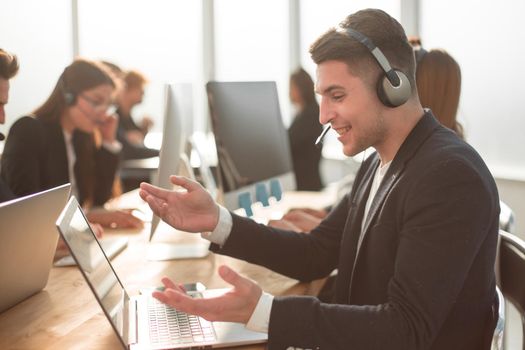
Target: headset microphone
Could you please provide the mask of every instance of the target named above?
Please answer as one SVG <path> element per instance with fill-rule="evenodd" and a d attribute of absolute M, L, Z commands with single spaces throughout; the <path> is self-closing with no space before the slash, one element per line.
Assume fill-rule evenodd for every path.
<path fill-rule="evenodd" d="M 0 141 L 6 140 L 5 139 L 5 135 L 4 134 L 0 132 Z"/>
<path fill-rule="evenodd" d="M 315 142 L 315 146 L 319 148 L 322 147 L 324 137 L 325 137 L 327 133 L 331 128 L 329 124 L 322 132 L 316 140 Z"/>
<path fill-rule="evenodd" d="M 104 122 L 104 121 L 92 116 L 91 114 L 87 112 L 79 105 L 77 105 L 78 108 L 82 113 L 88 119 L 95 124 L 99 126 L 105 123 Z"/>

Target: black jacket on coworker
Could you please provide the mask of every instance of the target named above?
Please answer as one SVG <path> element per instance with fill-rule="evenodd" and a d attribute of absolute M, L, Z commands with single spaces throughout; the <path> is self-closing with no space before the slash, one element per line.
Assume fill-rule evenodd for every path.
<path fill-rule="evenodd" d="M 9 132 L 2 157 L 1 176 L 16 196 L 22 196 L 38 192 L 70 182 L 68 171 L 68 162 L 64 135 L 60 124 L 53 122 L 46 122 L 40 119 L 32 117 L 22 117 L 13 124 Z M 119 157 L 101 147 L 97 149 L 94 144 L 86 143 L 91 146 L 87 150 L 90 159 L 76 159 L 74 170 L 79 196 L 78 200 L 82 205 L 90 197 L 93 205 L 102 205 L 111 197 L 113 184 L 118 164 Z M 73 134 L 73 143 L 76 154 L 79 147 L 82 138 L 89 138 L 90 135 L 76 130 Z"/>
<path fill-rule="evenodd" d="M 393 159 L 373 201 L 364 227 L 362 243 L 358 245 L 365 205 L 379 158 L 375 153 L 362 164 L 351 191 L 311 233 L 306 235 L 266 227 L 233 214 L 233 229 L 223 248 L 213 245 L 213 250 L 258 264 L 304 282 L 327 276 L 334 268 L 338 268 L 334 304 L 324 304 L 314 297 L 302 296 L 276 297 L 272 306 L 269 327 L 269 349 L 285 349 L 289 346 L 316 349 L 378 349 L 382 350 L 443 349 L 473 350 L 488 349 L 497 314 L 492 310 L 496 304 L 494 267 L 498 230 L 499 205 L 497 189 L 492 176 L 476 151 L 437 121 L 428 111 L 411 132 Z"/>
<path fill-rule="evenodd" d="M 318 191 L 322 189 L 322 184 L 319 167 L 321 156 L 321 149 L 314 145 L 316 139 L 322 131 L 322 127 L 318 120 L 319 118 L 319 107 L 316 103 L 306 106 L 295 118 L 288 130 L 289 139 L 297 190 L 304 191 Z"/>
<path fill-rule="evenodd" d="M 122 145 L 122 160 L 137 159 L 141 159 L 159 156 L 159 150 L 153 149 L 143 146 L 134 144 L 129 141 L 126 133 L 129 131 L 137 131 L 142 132 L 141 130 L 135 123 L 130 115 L 125 116 L 121 110 L 117 109 L 116 113 L 117 113 L 119 117 L 119 121 L 117 131 L 117 139 Z"/>

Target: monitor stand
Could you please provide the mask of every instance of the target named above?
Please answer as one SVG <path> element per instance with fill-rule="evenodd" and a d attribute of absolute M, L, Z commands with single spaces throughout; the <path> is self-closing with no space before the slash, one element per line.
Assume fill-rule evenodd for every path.
<path fill-rule="evenodd" d="M 154 261 L 161 261 L 181 259 L 205 258 L 209 253 L 209 242 L 205 241 L 201 243 L 170 243 L 172 242 L 164 243 L 150 243 L 147 252 L 147 260 Z"/>
<path fill-rule="evenodd" d="M 210 242 L 201 238 L 199 234 L 178 231 L 161 220 L 154 215 L 152 223 L 156 227 L 150 231 L 149 242 L 147 253 L 147 260 L 154 261 L 160 261 L 182 259 L 205 258 L 209 253 Z M 154 242 L 152 238 L 161 236 L 161 242 Z M 169 241 L 164 241 L 172 239 L 178 240 L 173 242 Z"/>

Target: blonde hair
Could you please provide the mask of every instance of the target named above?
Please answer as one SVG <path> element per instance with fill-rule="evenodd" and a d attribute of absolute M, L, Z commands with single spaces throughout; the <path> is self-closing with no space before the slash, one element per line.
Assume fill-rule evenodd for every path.
<path fill-rule="evenodd" d="M 129 70 L 124 73 L 124 75 L 123 79 L 125 83 L 125 87 L 128 89 L 139 88 L 143 87 L 148 81 L 146 77 L 141 73 L 137 71 L 133 70 Z"/>

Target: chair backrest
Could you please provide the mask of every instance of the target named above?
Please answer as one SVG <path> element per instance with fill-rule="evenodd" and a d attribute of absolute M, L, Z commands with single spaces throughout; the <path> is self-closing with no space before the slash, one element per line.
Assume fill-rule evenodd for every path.
<path fill-rule="evenodd" d="M 504 333 L 505 325 L 505 300 L 503 295 L 501 291 L 497 285 L 496 289 L 498 300 L 498 319 L 494 331 L 491 346 L 491 350 L 502 350 L 503 348 Z"/>
<path fill-rule="evenodd" d="M 525 246 L 525 241 L 510 233 L 500 230 L 499 233 L 500 240 L 499 245 L 499 278 L 500 288 L 506 300 L 512 303 L 518 311 L 521 317 L 523 333 L 525 336 Z M 525 350 L 525 340 L 522 347 Z"/>
<path fill-rule="evenodd" d="M 515 216 L 513 211 L 507 204 L 502 201 L 500 201 L 500 206 L 499 227 L 500 229 L 513 234 L 515 233 Z"/>

